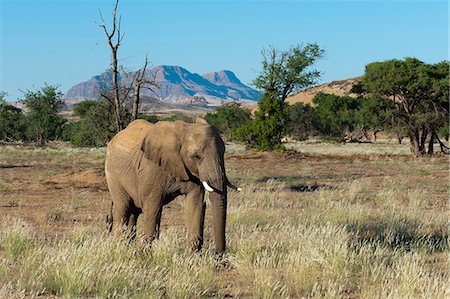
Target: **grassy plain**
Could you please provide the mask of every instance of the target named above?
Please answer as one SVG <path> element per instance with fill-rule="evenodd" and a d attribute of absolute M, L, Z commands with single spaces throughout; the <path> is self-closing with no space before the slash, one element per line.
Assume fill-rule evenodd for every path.
<path fill-rule="evenodd" d="M 169 298 L 203 297 L 286 298 L 448 298 L 448 184 L 448 157 L 413 159 L 408 156 L 407 145 L 381 144 L 363 145 L 295 144 L 298 153 L 268 153 L 246 152 L 240 147 L 229 145 L 226 163 L 229 178 L 244 189 L 242 193 L 230 192 L 227 229 L 228 250 L 224 260 L 215 259 L 210 214 L 207 207 L 205 248 L 198 254 L 185 249 L 183 199 L 178 198 L 163 210 L 161 238 L 148 248 L 139 241 L 132 243 L 108 236 L 105 219 L 111 201 L 103 175 L 104 149 L 74 149 L 66 147 L 44 149 L 6 146 L 0 147 L 0 298 L 42 297 Z"/>

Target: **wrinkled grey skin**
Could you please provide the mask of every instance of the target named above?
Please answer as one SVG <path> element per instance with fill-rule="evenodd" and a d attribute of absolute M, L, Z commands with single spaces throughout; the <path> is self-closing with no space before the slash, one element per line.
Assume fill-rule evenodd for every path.
<path fill-rule="evenodd" d="M 228 182 L 225 171 L 224 160 L 225 146 L 218 132 L 203 119 L 197 119 L 195 124 L 189 124 L 181 121 L 173 122 L 160 122 L 152 124 L 144 120 L 136 120 L 129 124 L 127 128 L 117 134 L 108 145 L 105 167 L 106 178 L 112 198 L 111 214 L 108 219 L 114 232 L 120 230 L 125 226 L 134 233 L 138 216 L 142 213 L 144 222 L 144 236 L 150 242 L 159 236 L 162 207 L 180 195 L 185 195 L 186 224 L 188 233 L 188 243 L 193 249 L 198 250 L 202 247 L 205 213 L 204 188 L 201 182 L 205 182 L 214 190 L 209 197 L 212 204 L 216 252 L 222 254 L 225 250 L 225 235 L 227 200 L 227 185 L 233 188 L 237 188 Z"/>

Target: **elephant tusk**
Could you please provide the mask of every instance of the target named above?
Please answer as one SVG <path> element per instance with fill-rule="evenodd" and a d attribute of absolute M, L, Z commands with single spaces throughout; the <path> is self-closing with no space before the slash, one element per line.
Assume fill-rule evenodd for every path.
<path fill-rule="evenodd" d="M 205 189 L 206 190 L 210 192 L 213 192 L 214 191 L 212 187 L 210 187 L 206 181 L 203 181 L 202 183 Z"/>

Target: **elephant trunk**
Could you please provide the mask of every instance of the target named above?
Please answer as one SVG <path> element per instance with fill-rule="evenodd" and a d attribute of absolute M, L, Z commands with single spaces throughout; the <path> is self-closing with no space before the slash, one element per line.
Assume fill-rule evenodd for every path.
<path fill-rule="evenodd" d="M 200 178 L 202 182 L 205 189 L 210 192 L 209 198 L 212 206 L 216 251 L 218 254 L 222 254 L 225 250 L 225 232 L 226 222 L 227 200 L 227 180 L 226 178 L 223 157 L 211 156 L 210 159 L 206 159 L 204 167 L 200 173 Z"/>
<path fill-rule="evenodd" d="M 210 195 L 210 199 L 212 206 L 213 214 L 214 230 L 216 250 L 216 253 L 221 254 L 225 251 L 226 244 L 225 235 L 226 220 L 227 204 L 227 190 L 225 186 L 223 193 L 211 192 Z"/>

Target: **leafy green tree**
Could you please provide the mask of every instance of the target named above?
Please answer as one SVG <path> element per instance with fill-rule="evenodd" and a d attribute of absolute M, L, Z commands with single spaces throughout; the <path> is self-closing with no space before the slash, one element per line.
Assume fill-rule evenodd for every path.
<path fill-rule="evenodd" d="M 90 100 L 85 100 L 76 104 L 73 110 L 74 117 L 75 116 L 79 116 L 77 117 L 83 118 L 93 109 L 99 105 L 98 101 Z"/>
<path fill-rule="evenodd" d="M 319 130 L 324 136 L 339 137 L 344 138 L 346 134 L 355 130 L 357 123 L 357 112 L 360 107 L 360 101 L 347 96 L 338 96 L 333 94 L 317 93 L 313 99 L 313 102 L 316 106 L 316 114 L 318 118 L 320 126 Z"/>
<path fill-rule="evenodd" d="M 415 58 L 406 58 L 402 60 L 395 59 L 382 62 L 377 62 L 371 63 L 366 66 L 365 73 L 362 80 L 362 88 L 374 96 L 390 100 L 394 103 L 393 107 L 390 112 L 391 116 L 395 121 L 396 125 L 406 129 L 411 142 L 411 151 L 413 155 L 418 156 L 425 153 L 425 142 L 427 137 L 431 132 L 431 141 L 429 145 L 429 152 L 432 153 L 432 144 L 437 135 L 436 130 L 445 123 L 448 123 L 448 116 L 449 62 L 443 62 L 433 65 L 427 64 Z"/>
<path fill-rule="evenodd" d="M 209 124 L 213 125 L 220 133 L 225 135 L 228 139 L 232 139 L 234 131 L 239 127 L 248 123 L 251 121 L 251 112 L 247 109 L 240 108 L 240 105 L 233 103 L 229 103 L 223 105 L 218 108 L 216 112 L 212 113 L 208 113 L 203 117 L 207 120 Z"/>
<path fill-rule="evenodd" d="M 448 142 L 449 130 L 449 93 L 450 83 L 449 73 L 450 63 L 445 61 L 429 66 L 433 85 L 430 97 L 425 105 L 426 119 L 426 124 L 427 128 L 430 133 L 430 138 L 428 148 L 428 153 L 433 155 L 433 146 L 435 139 L 439 142 L 442 152 L 449 153 L 449 148 L 444 143 L 439 140 L 439 134 L 442 134 Z M 423 150 L 425 148 L 421 145 Z"/>
<path fill-rule="evenodd" d="M 58 113 L 63 107 L 62 94 L 56 86 L 46 85 L 38 91 L 29 91 L 25 92 L 24 99 L 20 101 L 25 105 L 27 111 L 26 118 L 26 124 L 27 128 L 26 133 L 28 140 L 36 142 L 41 145 L 45 144 L 48 140 L 56 140 L 62 136 L 62 128 L 65 122 L 65 121 Z"/>
<path fill-rule="evenodd" d="M 315 62 L 324 56 L 324 50 L 319 47 L 316 43 L 311 44 L 299 45 L 291 48 L 287 51 L 280 51 L 273 48 L 265 49 L 262 52 L 263 59 L 262 64 L 263 68 L 261 73 L 253 82 L 254 86 L 261 91 L 271 100 L 279 100 L 283 102 L 290 94 L 315 84 L 320 77 L 320 71 L 310 69 Z"/>
<path fill-rule="evenodd" d="M 315 109 L 310 105 L 299 102 L 289 107 L 288 113 L 289 117 L 287 132 L 289 135 L 298 140 L 306 140 L 310 136 L 317 134 L 320 127 L 319 122 Z"/>
<path fill-rule="evenodd" d="M 311 70 L 312 65 L 319 59 L 323 57 L 324 51 L 316 44 L 308 44 L 304 46 L 299 45 L 286 51 L 281 51 L 271 48 L 262 51 L 263 60 L 262 63 L 262 71 L 253 82 L 254 86 L 258 89 L 262 91 L 264 95 L 258 103 L 259 109 L 251 123 L 242 127 L 237 132 L 239 138 L 246 141 L 252 146 L 261 150 L 283 149 L 281 139 L 287 133 L 288 113 L 288 109 L 285 99 L 292 93 L 300 90 L 316 83 L 320 76 L 320 72 L 316 70 Z"/>
<path fill-rule="evenodd" d="M 17 141 L 25 139 L 25 125 L 24 116 L 21 109 L 7 103 L 5 99 L 7 93 L 3 92 L 0 92 L 0 140 L 5 141 Z"/>
<path fill-rule="evenodd" d="M 259 109 L 255 114 L 254 120 L 238 128 L 235 133 L 237 139 L 248 144 L 252 147 L 262 151 L 271 150 L 283 150 L 284 148 L 281 143 L 282 137 L 286 135 L 287 125 L 288 121 L 287 117 L 288 113 L 288 105 L 284 102 L 278 100 L 274 101 L 267 96 L 263 96 L 258 103 Z"/>
<path fill-rule="evenodd" d="M 355 100 L 359 102 L 358 105 L 358 109 L 355 113 L 355 120 L 356 122 L 355 127 L 362 131 L 362 132 L 367 139 L 369 139 L 368 133 L 370 130 L 373 134 L 373 138 L 375 142 L 377 138 L 377 133 L 389 128 L 387 122 L 389 119 L 389 115 L 388 111 L 392 108 L 392 102 L 381 98 L 368 97 L 366 98 L 359 98 Z"/>

